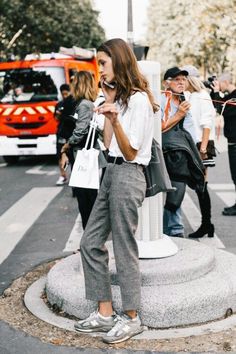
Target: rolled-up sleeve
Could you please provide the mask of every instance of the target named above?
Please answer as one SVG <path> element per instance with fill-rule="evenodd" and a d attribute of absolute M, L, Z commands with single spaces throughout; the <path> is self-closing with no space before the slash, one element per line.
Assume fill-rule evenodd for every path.
<path fill-rule="evenodd" d="M 211 100 L 210 96 L 207 92 L 203 92 L 201 95 L 200 100 L 201 98 L 201 105 L 200 103 L 201 111 L 200 122 L 199 122 L 202 128 L 207 128 L 211 129 L 214 123 L 214 121 L 216 114 L 215 109 Z"/>
<path fill-rule="evenodd" d="M 129 107 L 130 113 L 130 120 L 129 139 L 130 145 L 131 145 L 133 149 L 138 150 L 141 146 L 142 145 L 145 134 L 146 123 L 149 118 L 150 120 L 150 104 L 148 98 L 145 94 L 141 93 L 140 92 L 137 96 L 136 94 Z"/>

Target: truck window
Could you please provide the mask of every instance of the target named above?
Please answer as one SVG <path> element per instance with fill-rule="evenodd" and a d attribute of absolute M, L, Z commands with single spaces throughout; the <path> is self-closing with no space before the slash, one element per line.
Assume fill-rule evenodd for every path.
<path fill-rule="evenodd" d="M 52 101 L 60 99 L 60 92 L 59 88 L 61 84 L 65 82 L 64 73 L 64 69 L 61 67 L 33 67 L 35 68 L 17 69 L 13 69 L 2 71 L 0 71 L 0 102 L 4 103 L 27 102 Z"/>

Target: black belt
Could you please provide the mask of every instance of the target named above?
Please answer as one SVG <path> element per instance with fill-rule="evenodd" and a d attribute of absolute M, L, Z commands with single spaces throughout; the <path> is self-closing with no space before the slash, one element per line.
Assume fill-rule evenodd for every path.
<path fill-rule="evenodd" d="M 107 158 L 108 163 L 113 163 L 119 165 L 120 165 L 125 162 L 127 162 L 122 158 L 124 157 L 118 157 L 108 156 L 108 160 Z"/>
<path fill-rule="evenodd" d="M 122 158 L 124 157 L 117 157 L 109 156 L 108 154 L 107 162 L 109 163 L 113 163 L 119 165 L 123 164 L 124 163 L 130 163 Z M 143 169 L 144 167 L 144 166 L 140 164 L 136 163 L 131 163 L 129 164 L 141 166 Z"/>

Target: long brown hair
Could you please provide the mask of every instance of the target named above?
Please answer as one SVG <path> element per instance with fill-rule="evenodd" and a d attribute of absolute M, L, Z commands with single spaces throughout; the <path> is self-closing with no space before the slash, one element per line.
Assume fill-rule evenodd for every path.
<path fill-rule="evenodd" d="M 80 71 L 76 72 L 73 80 L 71 86 L 71 91 L 72 95 L 75 99 L 76 100 L 83 98 L 91 101 L 95 101 L 97 96 L 97 88 L 95 83 L 94 76 L 88 71 Z"/>
<path fill-rule="evenodd" d="M 112 60 L 113 71 L 115 76 L 115 80 L 117 85 L 117 99 L 121 101 L 125 106 L 127 106 L 129 98 L 135 91 L 146 92 L 153 108 L 153 111 L 156 112 L 159 106 L 155 103 L 154 98 L 151 92 L 148 81 L 141 73 L 138 67 L 137 61 L 135 56 L 132 50 L 128 44 L 123 40 L 119 38 L 115 38 L 107 41 L 100 45 L 97 51 L 106 53 Z"/>

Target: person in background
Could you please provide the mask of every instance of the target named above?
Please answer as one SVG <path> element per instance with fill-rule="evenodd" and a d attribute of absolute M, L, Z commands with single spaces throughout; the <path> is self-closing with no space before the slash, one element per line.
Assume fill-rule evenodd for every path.
<path fill-rule="evenodd" d="M 105 99 L 105 103 L 95 109 L 97 113 L 105 115 L 104 138 L 104 144 L 109 149 L 108 158 L 108 163 L 96 201 L 81 241 L 80 247 L 85 279 L 86 299 L 98 302 L 98 309 L 83 320 L 78 321 L 75 325 L 75 329 L 80 332 L 107 332 L 103 337 L 103 341 L 110 344 L 122 342 L 143 331 L 143 327 L 138 314 L 141 298 L 141 277 L 139 267 L 138 247 L 135 238 L 135 234 L 138 223 L 138 210 L 145 198 L 146 184 L 143 167 L 149 163 L 151 156 L 151 148 L 154 126 L 154 113 L 157 109 L 146 78 L 140 73 L 135 56 L 129 45 L 121 39 L 111 39 L 100 46 L 97 51 L 97 57 L 101 79 L 101 84 Z M 108 265 L 108 251 L 105 244 L 111 231 L 112 239 L 122 301 L 123 312 L 120 316 L 114 313 L 112 302 L 111 283 Z"/>
<path fill-rule="evenodd" d="M 85 145 L 88 133 L 90 121 L 93 119 L 94 102 L 97 97 L 97 89 L 93 75 L 87 71 L 80 71 L 75 73 L 75 75 L 71 85 L 71 89 L 72 95 L 76 103 L 75 114 L 74 112 L 75 127 L 66 144 L 63 145 L 61 149 L 61 169 L 68 164 L 69 160 L 68 155 L 72 149 L 75 156 L 78 149 L 83 149 Z M 79 188 L 74 188 L 74 192 L 78 202 L 78 206 L 81 216 L 83 228 L 85 229 L 97 195 L 97 189 Z"/>
<path fill-rule="evenodd" d="M 166 124 L 162 125 L 162 131 L 163 133 L 174 127 L 175 125 L 179 124 L 187 130 L 193 136 L 195 136 L 195 131 L 194 124 L 192 118 L 190 114 L 190 102 L 185 101 L 183 93 L 186 88 L 188 72 L 177 67 L 174 67 L 167 70 L 164 75 L 164 88 L 172 93 L 168 114 L 168 119 Z M 182 221 L 181 208 L 179 207 L 175 210 L 171 210 L 166 202 L 164 207 L 163 224 L 163 232 L 168 235 L 178 237 L 184 237 L 184 226 Z M 165 110 L 167 102 L 167 96 L 164 94 L 162 94 L 161 99 L 161 110 L 162 120 L 164 121 L 167 117 L 165 117 Z M 185 184 L 180 184 L 176 185 L 175 181 L 171 180 L 173 186 L 182 190 L 182 194 L 184 195 L 185 189 Z M 168 192 L 167 197 L 167 201 L 170 195 Z M 171 192 L 171 197 L 174 193 L 176 192 Z"/>
<path fill-rule="evenodd" d="M 14 97 L 16 101 L 20 95 L 21 96 L 23 93 L 23 86 L 17 86 L 14 90 Z"/>
<path fill-rule="evenodd" d="M 236 87 L 232 79 L 232 75 L 227 72 L 221 74 L 216 81 L 215 79 L 212 84 L 212 90 L 211 96 L 213 100 L 220 101 L 224 103 L 223 105 L 217 102 L 214 104 L 219 114 L 222 114 L 224 119 L 224 135 L 228 142 L 228 154 L 231 177 L 236 189 Z M 226 216 L 236 216 L 236 201 L 235 204 L 229 207 L 225 207 L 222 214 Z M 223 99 L 220 92 L 224 94 Z M 234 105 L 230 105 L 230 103 L 234 103 Z"/>
<path fill-rule="evenodd" d="M 60 87 L 61 97 L 62 95 L 62 100 L 57 103 L 55 110 L 55 116 L 58 121 L 57 136 L 57 154 L 60 172 L 60 176 L 57 181 L 55 185 L 60 186 L 66 184 L 68 181 L 67 174 L 65 170 L 65 165 L 61 166 L 61 150 L 63 146 L 71 135 L 74 129 L 75 125 L 74 121 L 70 118 L 73 113 L 75 109 L 76 103 L 74 99 L 70 93 L 70 86 L 67 84 L 62 84 Z M 70 160 L 72 160 L 72 156 L 70 156 Z"/>
<path fill-rule="evenodd" d="M 214 226 L 211 221 L 211 202 L 209 193 L 207 187 L 207 167 L 214 167 L 215 165 L 213 158 L 214 157 L 207 154 L 207 147 L 209 140 L 214 141 L 215 137 L 215 126 L 216 112 L 210 96 L 200 78 L 199 70 L 191 65 L 187 65 L 181 68 L 188 72 L 187 80 L 188 84 L 186 90 L 191 93 L 188 99 L 190 106 L 190 112 L 195 125 L 196 139 L 199 150 L 205 168 L 205 182 L 204 191 L 196 190 L 197 194 L 201 213 L 201 219 L 202 219 L 200 227 L 194 232 L 188 235 L 191 238 L 200 238 L 207 234 L 209 238 L 214 236 Z"/>

